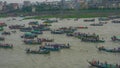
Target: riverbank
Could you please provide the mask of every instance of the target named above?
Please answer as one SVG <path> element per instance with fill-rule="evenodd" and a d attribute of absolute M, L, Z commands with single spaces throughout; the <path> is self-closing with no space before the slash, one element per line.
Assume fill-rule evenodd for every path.
<path fill-rule="evenodd" d="M 34 19 L 49 18 L 89 18 L 102 17 L 106 17 L 116 15 L 120 15 L 119 11 L 120 13 L 120 9 L 83 9 L 85 10 L 81 9 L 83 10 L 69 10 L 59 11 L 61 10 L 55 11 L 44 11 L 32 13 L 33 12 L 24 12 L 26 13 L 22 12 L 19 12 L 5 13 L 0 14 L 0 18 L 3 17 L 17 17 L 22 15 L 23 16 L 29 16 L 24 19 Z"/>

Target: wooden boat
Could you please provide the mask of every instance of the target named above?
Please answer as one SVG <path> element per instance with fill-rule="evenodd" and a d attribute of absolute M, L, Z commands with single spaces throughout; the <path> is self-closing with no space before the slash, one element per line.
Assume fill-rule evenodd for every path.
<path fill-rule="evenodd" d="M 10 35 L 12 33 L 8 32 L 5 31 L 0 34 L 4 35 Z"/>
<path fill-rule="evenodd" d="M 101 23 L 94 23 L 89 25 L 93 26 L 103 26 L 103 24 Z"/>
<path fill-rule="evenodd" d="M 51 51 L 45 50 L 36 50 L 26 49 L 26 53 L 29 54 L 49 54 L 50 52 Z"/>
<path fill-rule="evenodd" d="M 84 22 L 94 22 L 96 20 L 94 19 L 85 19 Z"/>
<path fill-rule="evenodd" d="M 58 22 L 58 20 L 50 20 L 48 19 L 43 22 L 44 23 L 51 23 Z"/>
<path fill-rule="evenodd" d="M 6 39 L 4 37 L 0 37 L 0 41 L 4 41 Z"/>
<path fill-rule="evenodd" d="M 111 52 L 116 53 L 120 53 L 120 48 L 107 49 L 108 48 L 102 47 L 98 47 L 98 50 L 101 51 Z"/>
<path fill-rule="evenodd" d="M 113 40 L 111 41 L 120 41 L 120 36 L 114 36 L 110 38 Z"/>
<path fill-rule="evenodd" d="M 11 44 L 1 44 L 0 42 L 0 48 L 13 48 L 13 45 Z"/>
<path fill-rule="evenodd" d="M 50 31 L 50 28 L 45 26 L 39 27 L 41 26 L 35 27 L 37 26 L 32 26 L 33 30 L 36 31 Z"/>
<path fill-rule="evenodd" d="M 43 32 L 41 31 L 31 31 L 31 33 L 36 34 L 43 34 Z"/>
<path fill-rule="evenodd" d="M 36 40 L 31 39 L 27 40 L 22 41 L 26 44 L 41 44 L 42 43 L 41 40 Z"/>
<path fill-rule="evenodd" d="M 66 36 L 70 36 L 73 37 L 75 35 L 72 33 L 66 33 Z"/>
<path fill-rule="evenodd" d="M 37 40 L 41 40 L 41 42 L 53 42 L 54 40 L 55 39 L 51 39 L 43 38 L 37 38 Z"/>
<path fill-rule="evenodd" d="M 7 25 L 7 24 L 2 22 L 0 23 L 0 27 L 8 26 Z"/>
<path fill-rule="evenodd" d="M 107 21 L 111 20 L 107 17 L 101 17 L 97 19 L 100 21 Z"/>
<path fill-rule="evenodd" d="M 91 39 L 83 38 L 80 40 L 84 42 L 89 42 L 100 43 L 104 43 L 105 41 L 106 40 L 102 40 L 98 39 L 99 40 L 95 39 Z"/>
<path fill-rule="evenodd" d="M 54 34 L 64 34 L 64 31 L 60 30 L 52 30 L 51 33 Z"/>
<path fill-rule="evenodd" d="M 78 29 L 88 29 L 87 25 L 86 27 L 82 26 L 76 27 Z"/>
<path fill-rule="evenodd" d="M 28 32 L 32 31 L 32 28 L 30 27 L 23 27 L 25 28 L 21 28 L 20 31 L 23 32 Z"/>
<path fill-rule="evenodd" d="M 113 64 L 108 64 L 106 61 L 105 63 L 97 61 L 87 61 L 91 66 L 99 68 L 120 68 L 120 65 L 119 65 L 115 64 L 117 65 Z"/>
<path fill-rule="evenodd" d="M 0 27 L 0 31 L 3 31 L 5 29 L 2 27 Z"/>
<path fill-rule="evenodd" d="M 120 23 L 120 21 L 119 20 L 116 20 L 112 21 L 112 23 Z"/>
<path fill-rule="evenodd" d="M 35 34 L 33 34 L 29 32 L 28 32 L 26 33 L 20 37 L 23 38 L 28 39 L 32 39 L 38 36 Z"/>
<path fill-rule="evenodd" d="M 11 29 L 21 29 L 25 27 L 25 25 L 12 25 L 8 27 Z"/>
<path fill-rule="evenodd" d="M 49 46 L 40 46 L 40 49 L 43 50 L 56 51 L 60 51 L 60 48 L 59 47 Z"/>
<path fill-rule="evenodd" d="M 30 25 L 39 25 L 38 21 L 33 21 L 31 22 L 27 23 Z"/>
<path fill-rule="evenodd" d="M 44 46 L 49 47 L 59 48 L 63 49 L 70 48 L 70 45 L 68 43 L 67 45 L 63 44 L 47 44 Z"/>

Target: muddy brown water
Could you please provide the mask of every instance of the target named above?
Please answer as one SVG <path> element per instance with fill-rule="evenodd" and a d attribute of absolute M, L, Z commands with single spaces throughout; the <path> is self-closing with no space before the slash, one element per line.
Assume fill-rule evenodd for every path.
<path fill-rule="evenodd" d="M 57 23 L 53 23 L 51 27 L 49 28 L 54 29 L 61 27 L 65 27 L 74 26 L 72 27 L 81 26 L 88 26 L 88 29 L 80 29 L 76 31 L 80 32 L 89 33 L 94 33 L 99 34 L 102 39 L 102 37 L 107 41 L 104 43 L 90 43 L 82 42 L 78 39 L 73 37 L 68 37 L 64 34 L 58 35 L 54 35 L 49 32 L 50 31 L 45 31 L 43 35 L 39 35 L 39 37 L 44 38 L 53 38 L 55 39 L 55 43 L 66 43 L 64 44 L 70 43 L 71 47 L 70 49 L 64 49 L 59 52 L 52 52 L 48 55 L 42 55 L 36 54 L 38 55 L 32 54 L 26 54 L 25 51 L 26 48 L 38 49 L 38 46 L 40 45 L 26 45 L 21 41 L 24 40 L 19 37 L 23 34 L 23 33 L 16 29 L 17 33 L 13 33 L 9 36 L 5 36 L 5 40 L 4 42 L 0 41 L 2 43 L 11 43 L 15 46 L 14 47 L 13 49 L 4 49 L 0 48 L 0 68 L 93 68 L 95 67 L 91 67 L 87 62 L 87 60 L 92 60 L 93 58 L 101 61 L 102 62 L 106 61 L 109 63 L 115 64 L 118 63 L 120 64 L 120 55 L 119 53 L 115 53 L 99 52 L 96 48 L 96 46 L 99 46 L 104 45 L 104 46 L 109 48 L 120 47 L 120 42 L 112 42 L 110 38 L 111 36 L 116 35 L 120 35 L 120 24 L 114 24 L 110 22 L 112 21 L 108 21 L 108 24 L 106 24 L 103 26 L 89 26 L 89 25 L 94 22 L 83 22 L 83 20 L 82 18 L 77 21 L 74 21 L 74 19 L 66 20 L 68 19 L 59 20 L 59 22 Z M 8 18 L 1 18 L 0 21 L 2 21 L 8 24 L 8 25 L 17 24 L 26 24 L 26 26 L 28 26 L 27 23 L 31 21 L 39 21 L 40 24 L 43 21 L 39 20 L 29 19 L 31 20 L 25 20 L 19 21 L 23 18 L 17 17 L 16 16 L 16 20 L 12 20 L 12 18 L 10 17 Z M 6 27 L 5 27 L 5 31 L 13 31 Z M 98 23 L 97 17 L 96 20 L 94 23 Z"/>

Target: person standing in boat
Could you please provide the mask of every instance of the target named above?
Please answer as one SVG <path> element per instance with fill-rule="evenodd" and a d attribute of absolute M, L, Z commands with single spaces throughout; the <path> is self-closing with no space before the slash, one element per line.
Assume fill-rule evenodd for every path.
<path fill-rule="evenodd" d="M 67 43 L 67 46 L 70 47 L 70 45 L 71 44 Z"/>

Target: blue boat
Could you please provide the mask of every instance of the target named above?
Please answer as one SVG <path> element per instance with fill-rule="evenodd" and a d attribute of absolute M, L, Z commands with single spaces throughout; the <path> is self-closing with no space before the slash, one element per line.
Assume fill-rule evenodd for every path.
<path fill-rule="evenodd" d="M 31 31 L 31 33 L 36 34 L 43 34 L 43 32 L 41 31 Z"/>
<path fill-rule="evenodd" d="M 120 53 L 120 48 L 118 48 L 108 49 L 102 46 L 103 47 L 99 47 L 98 50 L 101 51 L 109 52 L 114 53 Z"/>
<path fill-rule="evenodd" d="M 27 49 L 25 50 L 27 54 L 50 54 L 50 51 L 48 50 L 35 50 Z"/>
<path fill-rule="evenodd" d="M 56 47 L 56 48 L 52 46 L 53 47 L 49 46 L 45 46 L 41 47 L 40 45 L 40 49 L 44 50 L 55 51 L 60 51 L 60 48 Z"/>
<path fill-rule="evenodd" d="M 64 34 L 64 31 L 60 30 L 52 30 L 51 33 L 54 34 Z"/>

